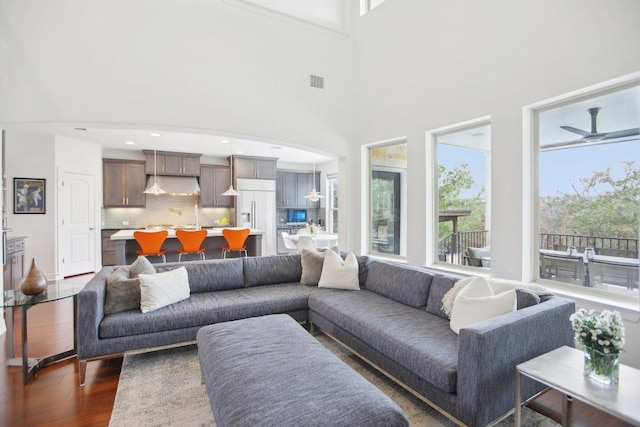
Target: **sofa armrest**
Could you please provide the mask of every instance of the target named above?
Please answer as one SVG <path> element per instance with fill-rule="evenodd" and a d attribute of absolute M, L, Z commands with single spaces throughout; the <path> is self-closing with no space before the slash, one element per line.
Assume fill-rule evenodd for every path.
<path fill-rule="evenodd" d="M 105 267 L 93 277 L 79 293 L 77 298 L 78 310 L 77 332 L 78 348 L 78 359 L 85 359 L 92 356 L 90 353 L 92 347 L 92 343 L 96 343 L 99 338 L 98 336 L 99 326 L 104 316 L 104 305 L 106 293 L 106 282 L 110 274 L 114 271 L 115 267 Z"/>
<path fill-rule="evenodd" d="M 504 414 L 515 406 L 515 381 L 516 365 L 564 345 L 573 346 L 573 334 L 569 319 L 570 315 L 575 312 L 575 302 L 564 298 L 553 297 L 545 302 L 491 319 L 461 330 L 459 337 L 457 389 L 459 397 L 467 412 L 474 413 L 481 424 L 485 424 Z M 523 385 L 524 396 L 529 397 L 540 389 L 540 385 L 532 381 L 526 381 Z"/>

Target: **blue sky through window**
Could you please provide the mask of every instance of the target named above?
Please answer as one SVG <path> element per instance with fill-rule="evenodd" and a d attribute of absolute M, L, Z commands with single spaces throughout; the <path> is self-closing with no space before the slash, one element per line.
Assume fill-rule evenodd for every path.
<path fill-rule="evenodd" d="M 560 150 L 548 151 L 540 153 L 539 168 L 539 188 L 540 196 L 559 196 L 563 193 L 573 193 L 572 184 L 579 184 L 579 179 L 591 177 L 595 171 L 603 171 L 610 167 L 614 177 L 619 178 L 624 177 L 624 161 L 634 160 L 640 163 L 640 140 L 571 148 Z"/>

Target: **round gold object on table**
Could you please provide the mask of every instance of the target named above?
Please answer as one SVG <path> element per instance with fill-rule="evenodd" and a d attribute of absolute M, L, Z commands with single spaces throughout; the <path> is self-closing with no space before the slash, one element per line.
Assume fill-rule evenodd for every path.
<path fill-rule="evenodd" d="M 43 273 L 39 270 L 36 264 L 35 259 L 32 259 L 31 267 L 27 275 L 23 279 L 20 285 L 20 290 L 23 294 L 28 295 L 36 295 L 46 291 L 47 287 L 47 282 L 46 278 Z"/>

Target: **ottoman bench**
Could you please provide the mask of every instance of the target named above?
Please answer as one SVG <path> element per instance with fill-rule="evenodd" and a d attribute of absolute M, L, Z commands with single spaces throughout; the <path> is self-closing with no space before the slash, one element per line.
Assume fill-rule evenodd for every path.
<path fill-rule="evenodd" d="M 221 323 L 201 328 L 196 335 L 200 365 L 217 427 L 290 426 L 367 426 L 410 426 L 407 417 L 397 404 L 344 363 L 309 334 L 297 321 L 284 313 Z"/>

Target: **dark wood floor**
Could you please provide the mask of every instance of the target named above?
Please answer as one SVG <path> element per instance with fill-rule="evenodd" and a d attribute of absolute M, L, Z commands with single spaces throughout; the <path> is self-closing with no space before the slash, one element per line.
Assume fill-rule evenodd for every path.
<path fill-rule="evenodd" d="M 108 426 L 117 388 L 123 358 L 116 358 L 88 363 L 85 387 L 80 387 L 76 359 L 72 358 L 44 368 L 38 374 L 28 385 L 22 385 L 22 367 L 6 367 L 5 333 L 0 338 L 3 349 L 0 353 L 0 426 L 33 426 L 58 427 L 81 426 Z M 73 346 L 72 299 L 35 306 L 29 310 L 29 356 L 40 357 L 67 350 Z M 630 425 L 591 408 L 579 402 L 570 403 L 569 425 L 573 427 L 626 427 Z M 558 393 L 551 391 L 544 394 L 530 405 L 537 411 L 559 422 L 561 411 L 561 397 Z M 16 342 L 20 343 L 20 317 L 16 314 Z M 66 280 L 86 283 L 92 276 L 82 276 Z"/>
<path fill-rule="evenodd" d="M 72 358 L 43 368 L 29 384 L 23 386 L 22 367 L 6 367 L 6 333 L 0 336 L 1 349 L 0 353 L 0 426 L 45 426 L 49 427 L 88 426 L 108 426 L 118 384 L 122 358 L 118 358 L 88 363 L 85 387 L 80 387 L 76 359 Z M 30 357 L 40 357 L 64 351 L 73 347 L 72 299 L 36 305 L 28 311 L 28 353 Z M 20 343 L 20 310 L 16 310 L 16 353 L 21 354 Z M 66 280 L 86 283 L 92 276 L 82 276 Z"/>

